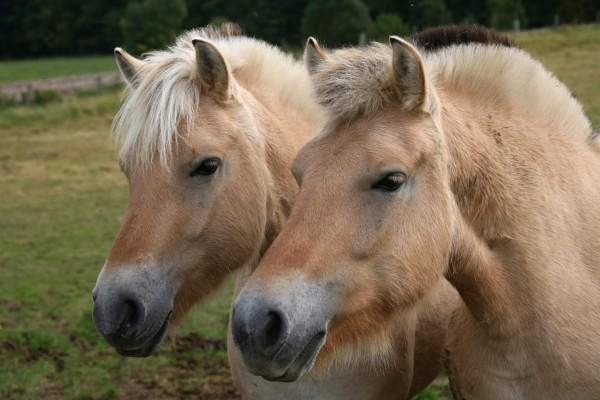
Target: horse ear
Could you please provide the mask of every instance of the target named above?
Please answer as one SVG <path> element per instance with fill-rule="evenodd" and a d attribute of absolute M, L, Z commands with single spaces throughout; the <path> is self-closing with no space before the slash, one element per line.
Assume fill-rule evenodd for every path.
<path fill-rule="evenodd" d="M 326 53 L 319 45 L 317 41 L 314 37 L 309 37 L 306 42 L 304 54 L 304 61 L 307 68 L 310 74 L 314 74 L 318 69 L 319 65 L 324 62 L 326 62 L 328 57 Z"/>
<path fill-rule="evenodd" d="M 231 95 L 230 86 L 231 79 L 229 69 L 225 60 L 220 51 L 211 43 L 205 39 L 195 38 L 193 42 L 196 54 L 197 76 L 202 89 L 222 100 L 228 99 Z"/>
<path fill-rule="evenodd" d="M 423 60 L 418 50 L 412 45 L 406 41 L 396 36 L 390 36 L 390 42 L 392 49 L 392 64 L 393 80 L 395 85 L 398 90 L 399 97 L 405 108 L 410 111 L 417 111 L 432 112 L 433 96 L 432 90 L 429 86 L 428 78 Z"/>
<path fill-rule="evenodd" d="M 144 65 L 144 62 L 132 56 L 120 47 L 116 47 L 114 50 L 115 57 L 117 65 L 122 77 L 127 84 L 132 87 L 136 86 L 137 77 Z"/>

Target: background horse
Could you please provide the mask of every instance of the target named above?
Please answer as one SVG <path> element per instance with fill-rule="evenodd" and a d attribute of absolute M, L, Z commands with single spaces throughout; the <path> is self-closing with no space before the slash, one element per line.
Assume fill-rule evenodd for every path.
<path fill-rule="evenodd" d="M 297 185 L 290 172 L 290 165 L 297 151 L 317 128 L 322 116 L 319 108 L 309 94 L 309 77 L 302 65 L 264 42 L 237 35 L 233 27 L 228 25 L 219 30 L 208 28 L 183 34 L 169 50 L 151 53 L 143 60 L 135 59 L 119 48 L 115 50 L 117 62 L 130 90 L 115 120 L 115 129 L 121 144 L 119 160 L 130 186 L 129 204 L 121 229 L 94 288 L 94 320 L 99 331 L 120 354 L 130 356 L 147 356 L 157 349 L 170 325 L 181 321 L 191 306 L 210 294 L 230 272 L 241 268 L 236 291 L 242 286 L 263 252 L 279 231 L 294 201 Z M 449 306 L 434 296 L 421 317 L 416 316 L 392 337 L 398 345 L 392 357 L 373 361 L 372 369 L 365 370 L 362 363 L 330 365 L 327 376 L 306 376 L 291 384 L 269 382 L 247 372 L 233 346 L 229 346 L 230 365 L 236 383 L 244 397 L 266 399 L 318 398 L 349 399 L 389 398 L 386 394 L 392 389 L 402 392 L 419 390 L 434 378 L 441 367 L 441 355 L 449 313 Z M 414 342 L 415 326 L 421 328 L 417 347 Z"/>
<path fill-rule="evenodd" d="M 289 220 L 236 300 L 233 327 L 252 331 L 255 306 L 268 303 L 286 327 L 278 345 L 292 353 L 327 351 L 328 346 L 355 332 L 379 331 L 394 312 L 414 310 L 446 276 L 466 304 L 452 318 L 449 333 L 449 374 L 458 399 L 600 399 L 600 268 L 600 159 L 589 121 L 567 88 L 527 54 L 500 41 L 496 44 L 456 43 L 431 47 L 435 51 L 425 51 L 397 37 L 390 37 L 391 47 L 376 44 L 362 49 L 343 49 L 327 54 L 311 39 L 306 50 L 318 101 L 329 110 L 329 122 L 300 152 L 292 168 L 301 188 Z"/>

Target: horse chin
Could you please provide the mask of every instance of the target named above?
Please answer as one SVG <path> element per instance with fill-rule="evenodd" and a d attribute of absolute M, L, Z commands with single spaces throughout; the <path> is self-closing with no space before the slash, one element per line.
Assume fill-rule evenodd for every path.
<path fill-rule="evenodd" d="M 147 357 L 158 351 L 160 345 L 166 336 L 171 318 L 173 312 L 169 312 L 164 321 L 158 330 L 145 341 L 143 343 L 141 346 L 134 348 L 116 348 L 116 350 L 121 356 L 132 357 Z"/>
<path fill-rule="evenodd" d="M 313 367 L 317 359 L 319 353 L 326 341 L 326 331 L 320 331 L 312 337 L 309 341 L 293 360 L 285 372 L 281 375 L 277 377 L 271 377 L 263 376 L 263 378 L 270 381 L 287 382 L 293 382 L 297 380 Z"/>

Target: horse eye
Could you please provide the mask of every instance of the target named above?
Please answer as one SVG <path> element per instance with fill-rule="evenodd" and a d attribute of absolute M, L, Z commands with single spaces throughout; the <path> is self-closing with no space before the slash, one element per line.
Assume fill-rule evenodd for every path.
<path fill-rule="evenodd" d="M 406 175 L 401 172 L 393 172 L 388 174 L 373 185 L 372 188 L 375 189 L 387 192 L 393 192 L 397 190 L 405 183 L 406 179 Z"/>
<path fill-rule="evenodd" d="M 206 176 L 214 174 L 217 170 L 221 164 L 221 160 L 216 157 L 212 157 L 202 160 L 200 163 L 190 174 L 190 177 L 194 177 L 200 175 Z"/>

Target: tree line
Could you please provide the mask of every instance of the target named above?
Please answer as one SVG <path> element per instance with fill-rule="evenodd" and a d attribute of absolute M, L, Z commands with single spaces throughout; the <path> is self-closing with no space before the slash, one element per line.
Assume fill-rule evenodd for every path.
<path fill-rule="evenodd" d="M 238 22 L 247 34 L 284 46 L 300 47 L 307 35 L 313 35 L 327 45 L 334 46 L 357 43 L 361 40 L 386 40 L 389 34 L 406 34 L 427 27 L 447 23 L 478 23 L 502 30 L 513 29 L 516 22 L 520 28 L 534 28 L 558 24 L 595 22 L 600 20 L 600 0 L 84 0 L 1 0 L 0 5 L 0 58 L 17 58 L 56 55 L 73 55 L 110 52 L 118 44 L 137 54 L 167 46 L 181 30 L 227 21 Z"/>

